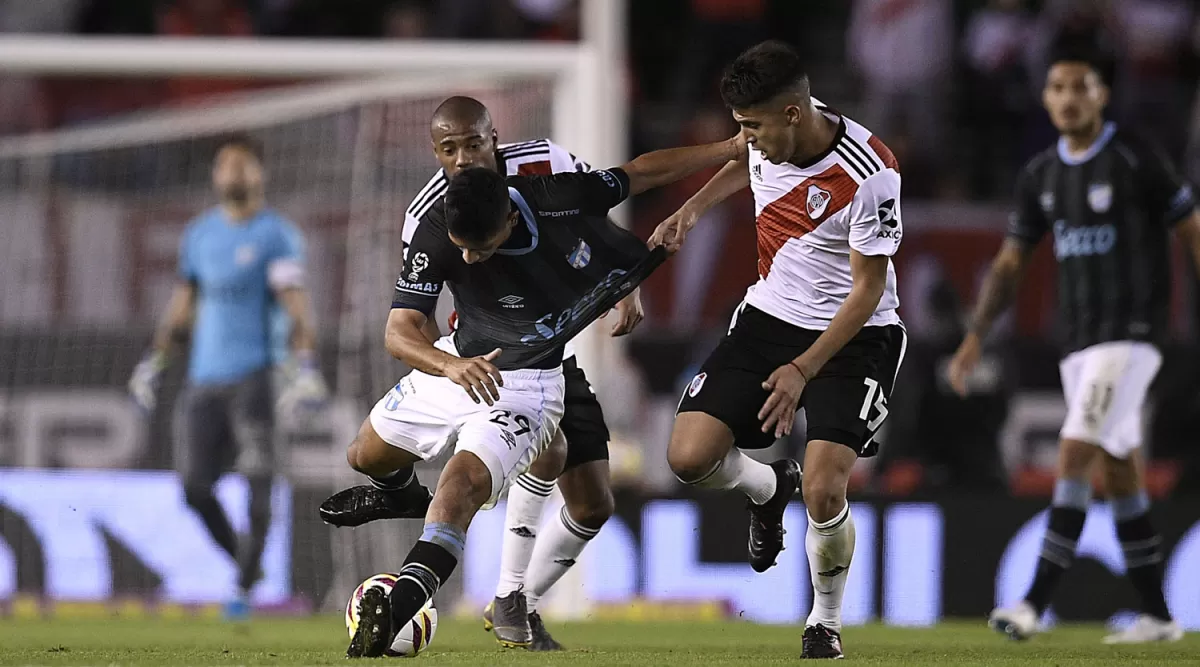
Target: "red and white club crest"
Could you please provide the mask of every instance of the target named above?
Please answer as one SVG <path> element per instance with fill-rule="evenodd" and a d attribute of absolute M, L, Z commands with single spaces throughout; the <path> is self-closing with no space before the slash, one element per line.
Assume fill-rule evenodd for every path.
<path fill-rule="evenodd" d="M 707 373 L 702 372 L 694 377 L 688 388 L 688 397 L 695 397 L 702 388 L 707 376 Z"/>
<path fill-rule="evenodd" d="M 831 194 L 815 185 L 810 185 L 807 194 L 807 211 L 810 218 L 816 220 L 822 216 L 831 200 Z"/>

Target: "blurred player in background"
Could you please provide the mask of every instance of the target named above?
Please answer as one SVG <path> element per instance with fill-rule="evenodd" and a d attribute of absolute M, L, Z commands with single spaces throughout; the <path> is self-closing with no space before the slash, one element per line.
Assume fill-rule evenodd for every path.
<path fill-rule="evenodd" d="M 798 53 L 782 42 L 765 42 L 749 49 L 733 62 L 721 81 L 721 94 L 751 147 L 748 155 L 729 164 L 656 230 L 650 241 L 676 250 L 697 221 L 711 207 L 750 185 L 756 204 L 760 280 L 749 289 L 728 333 L 704 364 L 682 397 L 668 451 L 668 464 L 683 483 L 709 488 L 736 489 L 747 495 L 750 515 L 749 560 L 756 572 L 770 568 L 783 547 L 783 513 L 802 479 L 797 463 L 787 458 L 766 466 L 739 451 L 766 448 L 791 431 L 797 408 L 805 408 L 807 425 L 802 488 L 809 519 L 806 546 L 815 599 L 802 639 L 802 658 L 841 658 L 841 603 L 856 540 L 846 495 L 851 469 L 859 456 L 873 456 L 879 447 L 874 438 L 887 415 L 887 404 L 906 346 L 891 258 L 902 239 L 899 170 L 891 151 L 867 129 L 814 100 Z"/>
<path fill-rule="evenodd" d="M 560 434 L 509 490 L 499 578 L 495 598 L 484 610 L 485 626 L 503 643 L 538 650 L 557 650 L 562 648 L 546 630 L 537 608 L 542 597 L 573 565 L 613 512 L 608 456 L 609 433 L 602 410 L 582 368 L 577 363 L 573 346 L 568 343 L 564 351 L 565 411 L 559 425 Z M 435 111 L 430 125 L 434 154 L 442 166 L 407 209 L 403 237 L 406 248 L 424 220 L 441 219 L 449 180 L 465 168 L 482 167 L 511 176 L 591 171 L 589 165 L 548 139 L 501 145 L 486 106 L 473 98 L 457 96 L 446 99 Z M 370 520 L 392 516 L 386 498 L 389 489 L 400 489 L 416 478 L 408 470 L 406 479 L 389 483 L 373 479 L 374 487 L 359 487 L 353 493 L 359 497 L 354 519 L 345 515 L 327 517 L 334 525 L 354 525 L 358 518 Z M 617 316 L 610 332 L 616 337 L 630 332 L 644 316 L 636 291 L 616 305 Z M 566 505 L 539 535 L 541 514 L 557 478 Z M 441 337 L 435 318 L 426 320 L 426 334 L 432 342 Z M 525 305 L 515 301 L 508 308 L 519 312 Z M 382 516 L 368 512 L 374 506 Z M 452 316 L 451 331 L 457 316 Z"/>
<path fill-rule="evenodd" d="M 278 213 L 265 206 L 261 147 L 248 137 L 230 137 L 219 143 L 211 174 L 219 203 L 189 223 L 180 245 L 179 278 L 148 354 L 137 366 L 128 386 L 136 402 L 147 411 L 154 409 L 159 381 L 174 348 L 192 338 L 187 386 L 179 397 L 175 419 L 175 465 L 181 477 L 187 503 L 199 514 L 216 543 L 234 559 L 239 569 L 237 596 L 226 605 L 226 616 L 237 619 L 249 614 L 249 590 L 261 576 L 261 558 L 270 521 L 270 498 L 277 462 L 273 428 L 275 404 L 272 384 L 273 334 L 284 317 L 290 325 L 291 358 L 285 365 L 285 387 L 278 401 L 282 413 L 290 417 L 320 405 L 326 399 L 326 386 L 315 364 L 315 336 L 304 278 L 303 240 L 296 228 Z M 250 486 L 249 533 L 240 543 L 213 491 L 217 479 L 232 466 L 247 477 Z"/>
<path fill-rule="evenodd" d="M 1043 102 L 1061 136 L 1057 144 L 1033 158 L 1019 175 L 1010 229 L 984 283 L 969 331 L 948 369 L 953 388 L 965 396 L 993 321 L 1010 305 L 1034 249 L 1047 233 L 1052 233 L 1058 266 L 1060 319 L 1065 335 L 1065 354 L 1059 366 L 1068 412 L 1061 431 L 1057 476 L 1046 534 L 1034 579 L 1023 601 L 992 612 L 990 625 L 1018 640 L 1036 633 L 1039 617 L 1050 604 L 1059 579 L 1072 564 L 1092 495 L 1091 474 L 1094 464 L 1102 468 L 1129 579 L 1142 597 L 1142 612 L 1130 628 L 1105 638 L 1109 644 L 1181 639 L 1183 632 L 1170 615 L 1163 593 L 1162 539 L 1149 518 L 1150 503 L 1141 474 L 1142 412 L 1148 390 L 1163 361 L 1157 345 L 1166 334 L 1171 276 L 1169 242 L 1172 230 L 1200 262 L 1200 224 L 1194 194 L 1162 153 L 1102 116 L 1110 96 L 1102 74 L 1103 62 L 1092 54 L 1062 52 L 1053 60 L 1044 85 Z"/>

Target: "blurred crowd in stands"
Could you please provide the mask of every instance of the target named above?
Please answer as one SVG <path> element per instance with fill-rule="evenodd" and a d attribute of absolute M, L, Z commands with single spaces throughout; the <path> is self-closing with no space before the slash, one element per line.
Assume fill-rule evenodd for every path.
<path fill-rule="evenodd" d="M 906 168 L 906 192 L 912 196 L 969 199 L 1003 198 L 1009 192 L 1015 167 L 1052 136 L 1038 103 L 1047 45 L 1063 38 L 1095 42 L 1115 56 L 1113 117 L 1149 131 L 1197 176 L 1200 163 L 1200 114 L 1192 113 L 1200 55 L 1200 15 L 1193 0 L 665 0 L 629 3 L 628 78 L 634 104 L 633 150 L 643 150 L 728 130 L 712 117 L 721 110 L 714 85 L 723 64 L 744 47 L 772 36 L 798 44 L 810 60 L 815 93 L 824 101 L 855 116 L 887 140 Z M 328 37 L 379 39 L 578 39 L 580 26 L 578 0 L 36 0 L 0 0 L 0 32 L 117 35 Z M 0 89 L 0 135 L 70 125 L 149 106 L 185 102 L 206 95 L 260 84 L 242 81 L 123 81 L 81 86 L 79 80 L 35 80 L 2 76 Z"/>

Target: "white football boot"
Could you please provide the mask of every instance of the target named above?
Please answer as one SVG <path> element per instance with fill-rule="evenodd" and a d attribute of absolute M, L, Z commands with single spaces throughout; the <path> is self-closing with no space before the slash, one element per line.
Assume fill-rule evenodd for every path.
<path fill-rule="evenodd" d="M 1026 601 L 1023 600 L 1007 608 L 997 608 L 990 614 L 988 622 L 989 626 L 998 632 L 1004 633 L 1014 640 L 1025 640 L 1038 632 L 1038 614 L 1034 607 Z"/>
<path fill-rule="evenodd" d="M 1127 644 L 1157 642 L 1173 642 L 1181 640 L 1184 635 L 1182 628 L 1174 621 L 1164 621 L 1147 614 L 1139 614 L 1135 621 L 1124 630 L 1107 636 L 1102 640 L 1106 644 Z"/>

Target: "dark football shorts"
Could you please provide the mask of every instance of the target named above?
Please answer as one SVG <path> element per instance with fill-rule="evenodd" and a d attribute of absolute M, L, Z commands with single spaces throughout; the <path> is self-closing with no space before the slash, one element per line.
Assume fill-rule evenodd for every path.
<path fill-rule="evenodd" d="M 567 444 L 567 455 L 564 471 L 586 463 L 609 458 L 608 443 L 610 436 L 601 407 L 584 372 L 578 365 L 575 358 L 571 357 L 563 361 L 563 369 L 565 384 L 565 409 L 559 425 Z"/>
<path fill-rule="evenodd" d="M 274 434 L 274 402 L 270 369 L 263 369 L 255 372 L 237 383 L 216 385 L 188 385 L 176 401 L 174 451 L 176 469 L 186 485 L 211 487 L 225 471 L 236 470 L 250 476 L 268 475 L 276 473 L 277 455 Z"/>
<path fill-rule="evenodd" d="M 796 327 L 744 303 L 729 333 L 724 337 L 685 391 L 677 412 L 704 412 L 724 422 L 733 432 L 736 446 L 742 449 L 763 449 L 775 443 L 774 429 L 763 434 L 758 414 L 770 394 L 761 384 L 781 366 L 802 355 L 823 332 Z M 878 445 L 874 438 L 888 414 L 887 404 L 906 347 L 906 335 L 902 325 L 864 327 L 808 382 L 798 405 L 805 410 L 807 441 L 822 440 L 846 445 L 865 458 L 877 454 Z"/>

